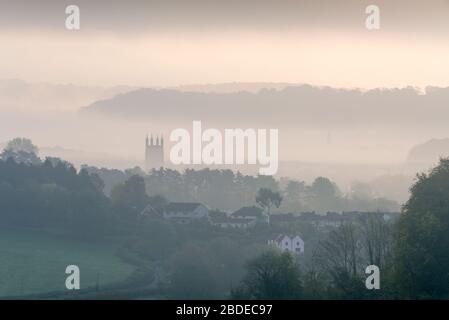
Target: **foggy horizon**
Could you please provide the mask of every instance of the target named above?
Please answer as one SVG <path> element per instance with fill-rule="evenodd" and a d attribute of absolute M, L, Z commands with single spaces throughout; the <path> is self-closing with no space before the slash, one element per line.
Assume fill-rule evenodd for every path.
<path fill-rule="evenodd" d="M 146 314 L 215 319 L 224 315 L 278 318 L 281 309 L 295 315 L 307 303 L 293 300 L 334 300 L 330 308 L 313 303 L 312 311 L 335 310 L 335 300 L 376 300 L 378 304 L 393 300 L 449 300 L 449 52 L 449 0 L 76 0 L 0 0 L 0 300 L 145 300 Z M 385 311 L 373 303 L 368 311 Z M 158 304 L 158 300 L 176 300 L 167 304 Z M 345 316 L 353 310 L 345 303 Z M 278 300 L 291 300 L 281 307 Z"/>
<path fill-rule="evenodd" d="M 279 82 L 306 83 L 319 86 L 371 89 L 376 87 L 435 86 L 449 86 L 446 76 L 449 70 L 447 59 L 449 48 L 444 41 L 449 25 L 446 14 L 449 10 L 449 2 L 442 0 L 432 0 L 424 4 L 419 1 L 379 1 L 382 27 L 375 31 L 367 31 L 364 25 L 366 17 L 365 8 L 372 3 L 366 1 L 322 2 L 318 4 L 310 0 L 290 0 L 276 4 L 270 1 L 245 2 L 233 1 L 144 1 L 136 0 L 124 3 L 120 1 L 77 1 L 82 10 L 81 29 L 73 32 L 64 29 L 65 9 L 69 2 L 40 1 L 31 3 L 21 0 L 13 3 L 3 0 L 0 4 L 0 40 L 3 46 L 0 68 L 3 78 L 15 78 L 33 82 L 72 83 L 77 85 L 102 86 L 125 85 L 143 87 L 169 87 L 182 85 L 233 82 Z"/>

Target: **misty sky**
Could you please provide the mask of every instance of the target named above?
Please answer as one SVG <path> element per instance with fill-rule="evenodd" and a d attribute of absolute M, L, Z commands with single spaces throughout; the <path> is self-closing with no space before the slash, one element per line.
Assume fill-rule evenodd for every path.
<path fill-rule="evenodd" d="M 0 38 L 1 48 L 0 73 L 2 78 L 16 78 L 36 82 L 67 83 L 88 85 L 170 86 L 184 84 L 228 82 L 287 82 L 344 87 L 393 87 L 411 85 L 423 87 L 429 85 L 447 86 L 449 44 L 446 39 L 449 31 L 449 1 L 438 0 L 422 1 L 358 1 L 354 0 L 340 1 L 286 0 L 282 1 L 256 0 L 245 1 L 227 0 L 87 1 L 46 1 L 0 0 Z M 65 29 L 65 6 L 76 3 L 81 8 L 81 31 L 69 31 Z M 378 32 L 365 30 L 365 9 L 368 4 L 378 4 L 381 10 L 381 28 Z"/>
<path fill-rule="evenodd" d="M 131 122 L 108 122 L 100 123 L 90 119 L 81 121 L 75 114 L 79 108 L 137 87 L 163 87 L 183 85 L 239 82 L 292 83 L 368 89 L 374 87 L 449 86 L 449 40 L 449 0 L 368 0 L 178 0 L 118 1 L 68 0 L 48 1 L 0 0 L 0 143 L 17 136 L 29 137 L 40 146 L 61 146 L 78 150 L 97 151 L 142 159 L 142 143 L 147 132 L 171 132 L 173 124 L 158 127 L 149 120 L 139 126 Z M 448 127 L 426 122 L 422 130 L 409 129 L 394 125 L 387 131 L 383 119 L 371 127 L 359 124 L 357 129 L 350 123 L 338 129 L 312 124 L 307 132 L 305 128 L 282 128 L 281 158 L 288 160 L 325 161 L 356 163 L 394 163 L 404 161 L 411 147 L 433 138 L 449 137 Z M 77 4 L 81 11 L 81 31 L 70 31 L 65 29 L 66 5 Z M 377 32 L 365 29 L 366 7 L 372 4 L 380 6 L 381 28 Z M 45 84 L 75 84 L 79 86 L 49 85 Z M 313 100 L 299 101 L 303 106 Z M 2 79 L 20 79 L 24 81 L 6 81 Z M 108 88 L 116 85 L 127 86 L 122 88 Z M 388 120 L 389 114 L 384 108 L 384 115 Z M 417 122 L 422 122 L 422 118 L 416 116 Z M 331 133 L 332 144 L 327 142 Z"/>

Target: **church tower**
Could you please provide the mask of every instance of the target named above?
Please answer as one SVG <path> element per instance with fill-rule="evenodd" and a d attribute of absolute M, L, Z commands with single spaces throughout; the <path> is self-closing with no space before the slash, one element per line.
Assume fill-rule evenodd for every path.
<path fill-rule="evenodd" d="M 162 135 L 159 137 L 158 135 L 154 140 L 152 134 L 149 140 L 148 135 L 147 134 L 145 144 L 145 170 L 148 171 L 154 168 L 157 169 L 164 166 L 164 140 Z"/>

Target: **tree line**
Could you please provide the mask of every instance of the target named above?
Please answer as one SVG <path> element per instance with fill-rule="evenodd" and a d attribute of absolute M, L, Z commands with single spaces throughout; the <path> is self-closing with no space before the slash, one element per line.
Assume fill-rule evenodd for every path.
<path fill-rule="evenodd" d="M 104 194 L 105 183 L 100 175 L 85 168 L 79 171 L 67 162 L 57 159 L 40 160 L 31 142 L 23 138 L 8 145 L 0 156 L 0 220 L 3 225 L 7 224 L 45 229 L 59 229 L 85 240 L 99 238 L 107 234 L 126 235 L 125 248 L 129 259 L 135 254 L 149 263 L 160 263 L 169 274 L 168 289 L 170 297 L 224 297 L 258 299 L 296 299 L 301 298 L 324 299 L 372 299 L 449 298 L 449 163 L 449 159 L 442 159 L 439 165 L 427 173 L 420 174 L 411 188 L 411 196 L 403 208 L 399 221 L 390 224 L 378 216 L 367 216 L 356 223 L 344 224 L 320 236 L 308 257 L 298 258 L 276 251 L 265 251 L 267 236 L 285 230 L 277 226 L 260 226 L 248 231 L 224 230 L 200 222 L 185 226 L 173 224 L 158 218 L 143 219 L 139 214 L 148 203 L 159 209 L 176 194 L 185 192 L 185 196 L 214 201 L 239 199 L 239 195 L 232 193 L 232 186 L 240 185 L 239 193 L 247 192 L 253 197 L 246 200 L 252 204 L 257 202 L 269 211 L 280 205 L 298 198 L 296 190 L 305 188 L 304 195 L 342 199 L 333 183 L 325 178 L 318 178 L 309 186 L 290 181 L 283 185 L 271 178 L 252 177 L 221 170 L 189 171 L 182 173 L 166 169 L 154 170 L 147 175 L 133 171 L 125 173 L 128 177 L 111 188 L 110 197 Z M 372 263 L 381 269 L 381 289 L 369 291 L 364 286 L 364 268 Z M 215 178 L 220 182 L 222 200 L 218 198 L 218 190 L 214 190 Z M 168 199 L 159 195 L 164 189 Z M 303 226 L 304 233 L 311 228 Z"/>

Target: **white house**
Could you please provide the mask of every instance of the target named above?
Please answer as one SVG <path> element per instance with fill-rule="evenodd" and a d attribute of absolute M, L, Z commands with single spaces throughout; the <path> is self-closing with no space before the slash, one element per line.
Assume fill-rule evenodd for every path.
<path fill-rule="evenodd" d="M 268 245 L 273 245 L 277 247 L 281 250 L 290 252 L 298 254 L 304 253 L 304 242 L 299 235 L 282 235 L 283 234 L 280 235 L 274 239 L 268 241 Z"/>
<path fill-rule="evenodd" d="M 164 209 L 163 214 L 163 218 L 173 220 L 180 223 L 188 223 L 194 219 L 209 218 L 209 209 L 201 203 L 174 202 L 170 202 Z"/>

